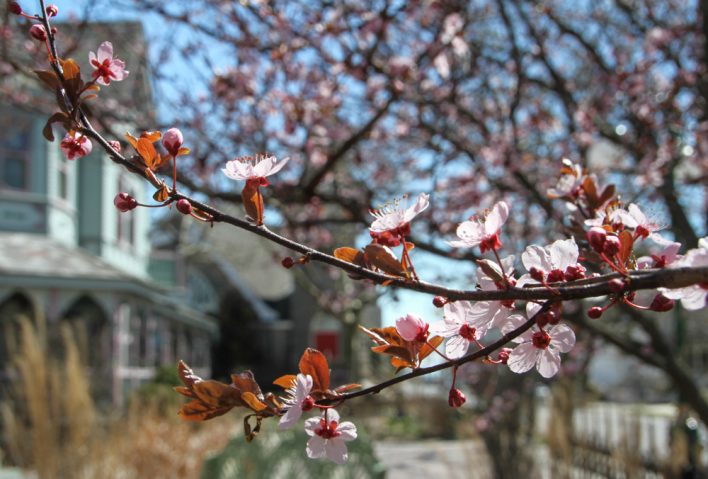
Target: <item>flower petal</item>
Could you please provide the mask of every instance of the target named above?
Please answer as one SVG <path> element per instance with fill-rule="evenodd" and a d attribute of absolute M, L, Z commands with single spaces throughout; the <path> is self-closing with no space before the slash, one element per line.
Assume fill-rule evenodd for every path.
<path fill-rule="evenodd" d="M 101 64 L 105 60 L 112 60 L 113 54 L 113 47 L 111 42 L 105 40 L 99 47 L 97 51 L 97 59 Z"/>
<path fill-rule="evenodd" d="M 337 432 L 340 433 L 339 439 L 346 442 L 351 441 L 357 438 L 357 430 L 356 425 L 349 421 L 345 421 L 340 423 L 337 428 Z"/>
<path fill-rule="evenodd" d="M 473 247 L 478 245 L 484 237 L 484 225 L 478 221 L 474 220 L 472 221 L 465 221 L 458 226 L 456 233 L 460 241 L 450 241 L 447 243 L 454 247 Z"/>
<path fill-rule="evenodd" d="M 555 241 L 548 249 L 550 254 L 551 262 L 554 268 L 564 271 L 568 266 L 577 264 L 578 254 L 579 256 L 578 247 L 573 237 L 569 238 L 571 239 Z"/>
<path fill-rule="evenodd" d="M 549 378 L 555 375 L 559 371 L 561 362 L 560 353 L 556 350 L 555 350 L 549 348 L 544 350 L 539 350 L 539 354 L 537 360 L 536 367 L 539 373 L 545 378 Z"/>
<path fill-rule="evenodd" d="M 326 440 L 319 436 L 313 435 L 308 441 L 306 449 L 307 457 L 315 459 L 320 458 L 325 456 L 326 452 Z"/>
<path fill-rule="evenodd" d="M 403 216 L 403 222 L 406 223 L 410 222 L 413 218 L 426 209 L 429 205 L 429 195 L 425 193 L 420 193 L 417 199 L 415 204 L 407 208 Z"/>
<path fill-rule="evenodd" d="M 548 329 L 548 333 L 551 338 L 551 346 L 558 349 L 560 352 L 565 353 L 569 352 L 575 344 L 576 340 L 575 334 L 571 328 L 565 324 L 559 324 Z"/>
<path fill-rule="evenodd" d="M 523 265 L 528 272 L 533 268 L 539 269 L 547 272 L 553 269 L 551 258 L 546 249 L 538 245 L 529 245 L 521 255 Z"/>
<path fill-rule="evenodd" d="M 291 406 L 281 418 L 278 424 L 280 429 L 287 429 L 295 425 L 298 421 L 302 415 L 301 403 L 296 403 Z"/>
<path fill-rule="evenodd" d="M 458 334 L 448 339 L 446 344 L 445 351 L 447 356 L 451 359 L 456 359 L 461 357 L 467 352 L 469 345 L 469 341 Z"/>
<path fill-rule="evenodd" d="M 306 433 L 310 436 L 316 436 L 316 431 L 320 425 L 320 417 L 315 417 L 305 420 L 304 426 Z"/>
<path fill-rule="evenodd" d="M 338 438 L 334 438 L 327 440 L 325 447 L 327 458 L 338 464 L 343 464 L 347 461 L 348 457 L 347 447 L 345 443 Z"/>
<path fill-rule="evenodd" d="M 484 230 L 487 235 L 491 235 L 496 233 L 506 221 L 508 217 L 509 209 L 508 205 L 503 200 L 495 204 L 485 220 L 484 226 Z"/>
<path fill-rule="evenodd" d="M 540 351 L 534 347 L 532 343 L 528 342 L 520 345 L 513 349 L 508 359 L 507 364 L 512 372 L 519 373 L 523 373 L 528 371 L 533 368 L 535 364 Z"/>

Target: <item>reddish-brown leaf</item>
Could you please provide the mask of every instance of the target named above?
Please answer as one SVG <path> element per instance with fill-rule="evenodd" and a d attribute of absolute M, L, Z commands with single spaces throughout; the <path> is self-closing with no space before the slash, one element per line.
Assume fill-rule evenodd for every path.
<path fill-rule="evenodd" d="M 590 176 L 586 176 L 583 181 L 582 186 L 583 190 L 588 198 L 591 204 L 596 207 L 598 199 L 597 190 L 594 180 Z"/>
<path fill-rule="evenodd" d="M 43 83 L 49 87 L 53 89 L 57 89 L 61 87 L 61 84 L 58 78 L 54 72 L 49 70 L 34 70 L 34 72 Z"/>
<path fill-rule="evenodd" d="M 241 394 L 241 399 L 244 404 L 255 412 L 260 412 L 267 408 L 267 405 L 259 399 L 256 395 L 251 392 L 245 392 Z"/>
<path fill-rule="evenodd" d="M 250 371 L 245 371 L 238 374 L 231 374 L 232 385 L 242 393 L 246 392 L 250 392 L 260 397 L 262 394 L 261 390 L 258 384 L 255 380 L 254 374 Z"/>
<path fill-rule="evenodd" d="M 291 375 L 284 375 L 276 379 L 273 383 L 285 389 L 289 389 L 295 385 L 296 375 L 289 374 Z"/>
<path fill-rule="evenodd" d="M 137 141 L 136 149 L 145 162 L 149 169 L 154 170 L 155 160 L 160 158 L 152 142 L 145 138 L 140 137 Z"/>
<path fill-rule="evenodd" d="M 634 240 L 632 234 L 628 230 L 624 230 L 618 235 L 620 240 L 621 246 L 618 255 L 622 263 L 625 264 L 629 258 L 632 252 Z"/>
<path fill-rule="evenodd" d="M 198 399 L 211 407 L 218 408 L 228 406 L 233 407 L 243 405 L 241 398 L 241 392 L 236 389 L 218 381 L 212 380 L 206 380 L 195 383 L 192 387 L 192 390 Z"/>
<path fill-rule="evenodd" d="M 180 410 L 178 411 L 178 415 L 186 420 L 195 421 L 205 421 L 222 415 L 230 411 L 234 406 L 227 406 L 216 408 L 214 408 L 196 399 L 181 406 Z"/>
<path fill-rule="evenodd" d="M 64 77 L 67 81 L 76 79 L 80 77 L 80 68 L 78 64 L 72 59 L 68 59 L 61 62 Z"/>
<path fill-rule="evenodd" d="M 341 247 L 334 250 L 334 256 L 340 260 L 359 265 L 363 265 L 364 256 L 362 252 L 354 248 L 348 247 Z"/>
<path fill-rule="evenodd" d="M 180 156 L 182 156 L 190 154 L 190 149 L 186 147 L 181 147 L 178 151 L 177 155 Z"/>
<path fill-rule="evenodd" d="M 310 375 L 313 380 L 313 391 L 324 391 L 329 389 L 330 381 L 330 370 L 326 358 L 323 353 L 315 349 L 307 348 L 304 352 L 300 360 L 299 367 L 301 373 Z"/>
<path fill-rule="evenodd" d="M 602 206 L 605 203 L 611 199 L 615 194 L 615 185 L 608 185 L 603 191 L 599 198 L 598 199 L 598 207 Z"/>
<path fill-rule="evenodd" d="M 406 273 L 400 262 L 388 247 L 375 243 L 371 243 L 364 248 L 365 259 L 368 263 L 386 273 L 397 276 L 406 276 Z"/>
<path fill-rule="evenodd" d="M 195 375 L 193 371 L 184 361 L 180 360 L 178 363 L 178 374 L 180 379 L 187 388 L 191 389 L 194 384 L 203 380 L 199 376 Z"/>
<path fill-rule="evenodd" d="M 166 201 L 169 197 L 169 193 L 170 191 L 167 185 L 163 182 L 161 185 L 153 195 L 153 198 L 155 201 L 162 202 Z"/>
<path fill-rule="evenodd" d="M 264 210 L 263 199 L 258 184 L 254 182 L 247 182 L 242 192 L 242 198 L 247 217 L 257 225 L 263 225 L 263 208 Z"/>

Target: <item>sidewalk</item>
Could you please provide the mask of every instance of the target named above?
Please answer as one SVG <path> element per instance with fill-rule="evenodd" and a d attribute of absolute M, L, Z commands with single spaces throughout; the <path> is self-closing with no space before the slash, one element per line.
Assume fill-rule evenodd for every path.
<path fill-rule="evenodd" d="M 409 479 L 424 478 L 431 479 L 441 477 L 448 479 L 491 478 L 492 475 L 488 467 L 484 446 L 480 442 L 471 440 L 455 441 L 429 440 L 431 441 L 414 441 L 406 442 L 396 441 L 376 442 L 374 448 L 377 456 L 387 469 L 386 479 Z"/>

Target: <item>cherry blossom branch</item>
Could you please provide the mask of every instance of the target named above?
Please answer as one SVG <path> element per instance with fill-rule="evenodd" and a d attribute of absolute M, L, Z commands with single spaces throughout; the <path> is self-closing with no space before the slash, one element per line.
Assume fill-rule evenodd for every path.
<path fill-rule="evenodd" d="M 411 379 L 454 367 L 458 367 L 466 363 L 488 356 L 528 330 L 535 324 L 537 318 L 548 310 L 552 306 L 552 301 L 546 301 L 538 312 L 520 326 L 503 336 L 493 343 L 481 349 L 457 359 L 432 366 L 416 369 L 406 374 L 401 375 L 380 383 L 376 385 L 353 392 L 342 394 L 336 401 L 341 401 L 372 394 L 376 394 L 385 389 L 394 385 Z M 335 401 L 323 401 L 322 404 L 329 404 Z"/>

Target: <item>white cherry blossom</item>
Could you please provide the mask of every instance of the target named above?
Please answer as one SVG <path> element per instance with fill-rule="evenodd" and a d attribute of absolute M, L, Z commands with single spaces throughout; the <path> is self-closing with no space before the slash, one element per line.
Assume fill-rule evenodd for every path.
<path fill-rule="evenodd" d="M 708 285 L 704 284 L 696 284 L 684 288 L 672 289 L 660 288 L 659 290 L 665 297 L 675 300 L 680 300 L 683 307 L 688 310 L 697 310 L 705 307 L 708 299 Z M 690 250 L 679 260 L 671 264 L 670 267 L 704 267 L 708 266 L 708 237 L 703 237 L 698 244 L 698 248 Z"/>
<path fill-rule="evenodd" d="M 312 418 L 305 421 L 305 431 L 310 437 L 307 444 L 306 451 L 308 457 L 313 459 L 325 457 L 338 464 L 344 464 L 348 458 L 348 453 L 346 443 L 357 438 L 357 431 L 356 427 L 352 422 L 346 421 L 340 423 L 340 417 L 336 410 L 332 409 L 326 409 L 323 413 L 322 417 Z"/>
<path fill-rule="evenodd" d="M 494 205 L 489 213 L 483 218 L 475 219 L 466 221 L 460 224 L 455 232 L 460 240 L 450 241 L 449 244 L 454 247 L 474 247 L 479 245 L 482 253 L 493 248 L 495 250 L 502 246 L 499 238 L 500 230 L 502 226 L 507 220 L 509 212 L 509 207 L 503 200 Z"/>
<path fill-rule="evenodd" d="M 285 414 L 280 418 L 279 425 L 280 429 L 286 429 L 292 427 L 300 418 L 303 411 L 311 409 L 312 405 L 308 403 L 309 394 L 313 386 L 313 378 L 309 375 L 300 373 L 296 377 L 295 384 L 285 392 L 284 406 L 287 410 Z"/>
<path fill-rule="evenodd" d="M 290 159 L 288 158 L 278 161 L 276 157 L 271 155 L 258 155 L 254 158 L 249 156 L 237 158 L 227 162 L 225 167 L 221 171 L 229 178 L 235 180 L 258 180 L 263 179 L 280 171 Z"/>
<path fill-rule="evenodd" d="M 447 338 L 445 353 L 451 360 L 461 357 L 467 352 L 470 342 L 481 339 L 487 332 L 491 323 L 489 313 L 486 302 L 479 302 L 474 305 L 467 301 L 458 301 L 444 304 L 444 319 L 430 325 L 430 333 Z"/>
<path fill-rule="evenodd" d="M 375 218 L 369 230 L 374 233 L 382 233 L 404 227 L 414 218 L 429 206 L 429 195 L 425 193 L 420 193 L 415 203 L 411 206 L 406 208 L 405 201 L 397 200 L 377 210 L 371 210 L 370 213 Z"/>

